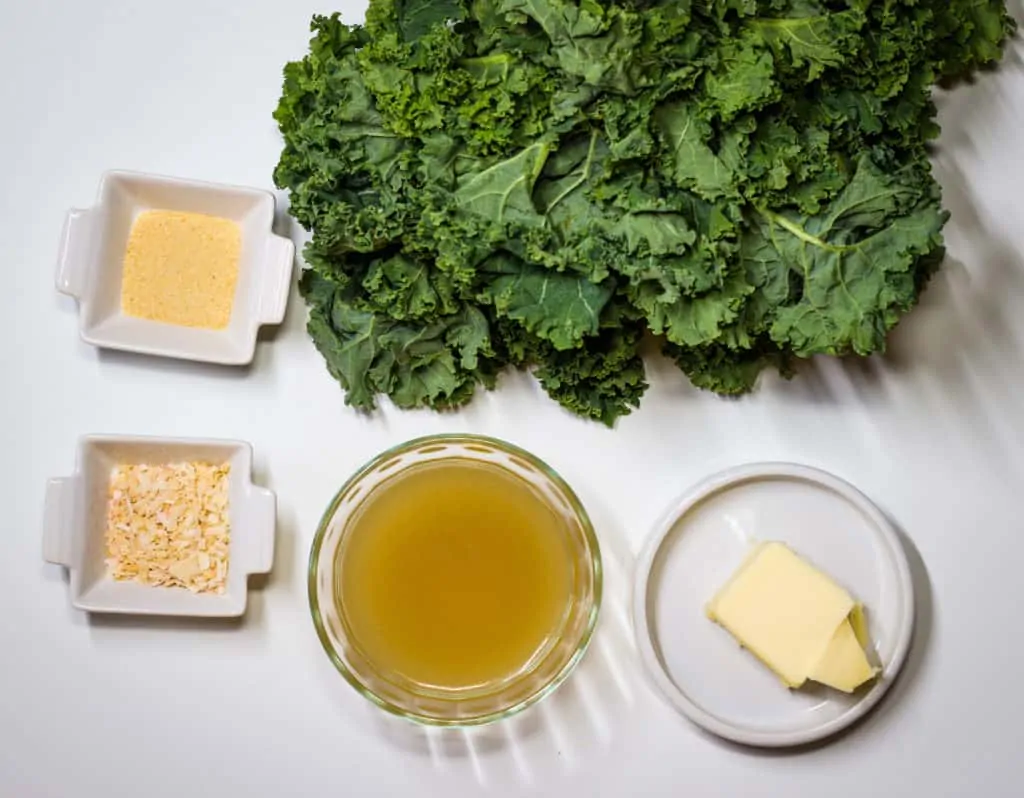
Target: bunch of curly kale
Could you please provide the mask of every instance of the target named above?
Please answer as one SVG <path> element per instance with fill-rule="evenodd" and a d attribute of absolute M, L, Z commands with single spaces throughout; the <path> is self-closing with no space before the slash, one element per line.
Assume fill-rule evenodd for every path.
<path fill-rule="evenodd" d="M 288 67 L 276 117 L 286 143 L 274 179 L 291 194 L 291 214 L 312 233 L 301 288 L 310 307 L 309 332 L 353 405 L 370 408 L 381 393 L 401 407 L 458 405 L 508 365 L 533 367 L 545 390 L 566 408 L 608 423 L 637 405 L 646 385 L 638 345 L 647 332 L 663 337 L 665 350 L 696 385 L 729 395 L 747 391 L 767 364 L 787 372 L 793 359 L 820 353 L 865 355 L 884 348 L 886 333 L 911 306 L 942 257 L 940 190 L 930 173 L 927 143 L 938 134 L 930 88 L 998 60 L 1013 25 L 1001 0 L 371 0 L 364 25 L 344 25 L 336 16 L 315 18 L 309 55 Z"/>

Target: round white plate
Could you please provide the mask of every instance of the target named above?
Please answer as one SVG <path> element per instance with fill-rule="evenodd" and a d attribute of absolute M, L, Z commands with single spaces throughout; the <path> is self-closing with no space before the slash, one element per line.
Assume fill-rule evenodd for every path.
<path fill-rule="evenodd" d="M 894 527 L 871 501 L 848 483 L 818 469 L 783 463 L 764 463 L 737 467 L 713 476 L 682 496 L 666 513 L 639 560 L 634 595 L 634 626 L 641 660 L 657 688 L 669 702 L 692 721 L 718 735 L 743 744 L 775 747 L 803 744 L 834 734 L 867 713 L 887 691 L 905 661 L 913 630 L 914 604 L 911 576 L 906 556 Z M 789 690 L 749 652 L 742 650 L 728 632 L 705 617 L 705 605 L 733 574 L 754 542 L 780 540 L 831 576 L 865 606 L 869 633 L 883 673 L 851 696 L 810 682 L 799 690 Z"/>

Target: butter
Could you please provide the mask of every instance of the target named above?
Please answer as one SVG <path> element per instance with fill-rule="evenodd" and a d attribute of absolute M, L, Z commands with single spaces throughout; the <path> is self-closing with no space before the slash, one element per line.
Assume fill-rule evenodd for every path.
<path fill-rule="evenodd" d="M 824 654 L 809 675 L 810 679 L 845 692 L 850 693 L 873 676 L 876 672 L 869 663 L 862 644 L 858 639 L 851 621 L 847 619 L 838 627 Z"/>
<path fill-rule="evenodd" d="M 721 625 L 774 672 L 788 687 L 799 688 L 808 678 L 849 693 L 876 673 L 865 656 L 866 626 L 861 608 L 845 590 L 782 543 L 768 542 L 756 546 L 734 575 L 707 606 L 707 617 Z"/>

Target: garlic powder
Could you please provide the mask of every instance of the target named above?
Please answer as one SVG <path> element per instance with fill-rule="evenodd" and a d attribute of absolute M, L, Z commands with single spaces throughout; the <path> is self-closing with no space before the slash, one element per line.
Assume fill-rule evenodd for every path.
<path fill-rule="evenodd" d="M 241 232 L 238 224 L 232 220 L 208 215 L 151 209 L 139 215 L 131 228 L 124 258 L 121 303 L 124 314 L 150 320 L 191 327 L 222 329 L 229 325 L 238 277 L 241 246 Z"/>
<path fill-rule="evenodd" d="M 119 581 L 132 580 L 148 585 L 186 588 L 197 593 L 223 593 L 226 585 L 230 537 L 229 498 L 229 464 L 214 465 L 200 462 L 184 462 L 162 465 L 133 464 L 116 466 L 112 471 L 109 488 L 106 537 L 107 565 L 112 578 Z"/>

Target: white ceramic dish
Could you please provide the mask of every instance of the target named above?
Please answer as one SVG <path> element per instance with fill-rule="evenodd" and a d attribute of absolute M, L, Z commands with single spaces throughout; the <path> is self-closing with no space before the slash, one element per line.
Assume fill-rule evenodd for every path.
<path fill-rule="evenodd" d="M 254 355 L 258 328 L 266 324 L 278 324 L 283 320 L 293 272 L 295 246 L 289 239 L 271 233 L 275 204 L 274 195 L 266 191 L 121 171 L 109 171 L 103 176 L 94 207 L 69 211 L 61 238 L 56 283 L 58 290 L 75 298 L 79 305 L 79 324 L 82 340 L 99 347 L 119 349 L 161 356 L 234 365 L 250 363 Z M 120 300 L 124 253 L 133 222 L 140 213 L 153 209 L 201 213 L 228 218 L 238 223 L 243 233 L 237 285 L 230 323 L 223 331 L 191 328 L 131 317 L 122 313 Z"/>
<path fill-rule="evenodd" d="M 804 744 L 832 735 L 866 714 L 885 694 L 905 661 L 912 635 L 914 615 L 912 582 L 906 556 L 895 529 L 877 507 L 851 485 L 825 472 L 799 465 L 768 463 L 737 467 L 715 475 L 683 495 L 665 514 L 638 562 L 633 605 L 634 625 L 640 657 L 657 690 L 686 717 L 709 731 L 742 744 L 776 747 Z M 705 604 L 735 571 L 754 542 L 780 539 L 829 574 L 864 603 L 874 650 L 882 667 L 882 675 L 850 696 L 813 683 L 791 692 L 749 652 L 743 651 L 726 631 L 705 617 Z"/>
<path fill-rule="evenodd" d="M 252 448 L 242 441 L 93 435 L 80 438 L 75 472 L 71 476 L 48 481 L 44 511 L 43 556 L 46 561 L 66 567 L 70 575 L 70 599 L 75 607 L 92 612 L 215 617 L 241 616 L 246 610 L 248 574 L 269 573 L 273 563 L 277 497 L 270 490 L 251 484 Z M 222 594 L 196 594 L 181 588 L 163 588 L 110 579 L 105 561 L 105 536 L 107 497 L 111 469 L 117 464 L 134 463 L 154 464 L 189 461 L 230 462 L 229 489 L 230 548 L 226 591 Z"/>

